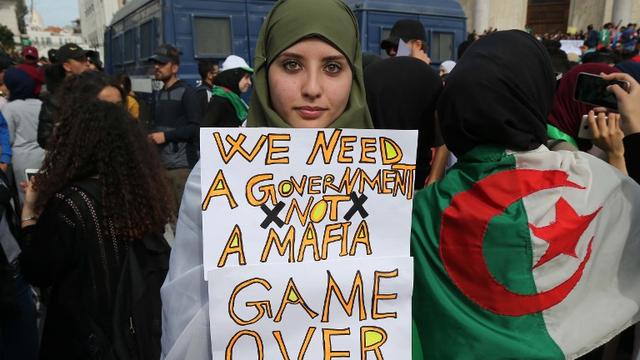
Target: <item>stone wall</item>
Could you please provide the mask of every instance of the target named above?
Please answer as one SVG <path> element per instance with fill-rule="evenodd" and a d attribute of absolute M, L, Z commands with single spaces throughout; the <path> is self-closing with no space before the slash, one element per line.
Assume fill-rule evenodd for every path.
<path fill-rule="evenodd" d="M 6 1 L 0 1 L 0 24 L 5 25 L 13 32 L 14 36 L 18 36 L 20 35 L 16 13 L 14 4 Z"/>
<path fill-rule="evenodd" d="M 457 0 L 461 6 L 467 18 L 466 23 L 467 30 L 469 33 L 473 31 L 474 27 L 473 20 L 473 15 L 474 0 Z"/>
<path fill-rule="evenodd" d="M 609 14 L 608 18 L 610 18 L 612 9 L 613 1 L 611 0 L 573 0 L 571 6 L 569 16 L 568 26 L 577 28 L 578 30 L 582 29 L 586 29 L 589 24 L 593 24 L 595 28 L 600 28 L 604 23 L 606 10 L 608 10 Z"/>
<path fill-rule="evenodd" d="M 500 30 L 519 29 L 524 29 L 526 23 L 528 0 L 491 0 L 491 10 L 490 14 L 489 25 Z"/>
<path fill-rule="evenodd" d="M 527 6 L 527 0 L 491 0 L 490 3 L 489 27 L 497 28 L 501 30 L 514 29 L 524 29 L 526 20 Z M 457 0 L 462 7 L 467 17 L 467 28 L 469 32 L 476 30 L 480 33 L 486 29 L 475 29 L 474 18 L 474 14 L 475 0 Z"/>
<path fill-rule="evenodd" d="M 612 17 L 613 5 L 615 0 L 572 0 L 569 13 L 568 26 L 575 27 L 579 30 L 586 29 L 587 25 L 592 24 L 597 28 L 601 27 L 605 23 L 610 22 Z M 489 26 L 495 28 L 502 30 L 511 29 L 523 29 L 526 24 L 528 0 L 490 0 L 491 5 L 489 21 Z M 467 17 L 467 28 L 469 32 L 475 30 L 474 21 L 474 12 L 475 0 L 455 0 L 460 3 Z M 633 22 L 640 23 L 640 0 L 632 0 L 632 11 L 629 21 Z M 481 32 L 485 29 L 475 29 Z"/>

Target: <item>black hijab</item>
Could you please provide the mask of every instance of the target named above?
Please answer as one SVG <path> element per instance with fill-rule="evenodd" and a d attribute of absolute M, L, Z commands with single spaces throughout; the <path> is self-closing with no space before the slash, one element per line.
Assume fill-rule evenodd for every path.
<path fill-rule="evenodd" d="M 365 70 L 364 78 L 367 101 L 375 128 L 382 129 L 392 129 L 419 130 L 416 177 L 416 188 L 422 187 L 430 168 L 431 153 L 430 148 L 442 144 L 436 138 L 435 109 L 438 97 L 442 89 L 442 82 L 437 73 L 429 65 L 418 59 L 403 56 L 390 58 L 370 64 Z"/>
<path fill-rule="evenodd" d="M 437 106 L 443 136 L 446 144 L 450 150 L 459 156 L 479 145 L 492 144 L 519 151 L 532 150 L 546 142 L 546 119 L 552 104 L 555 86 L 554 75 L 548 53 L 542 44 L 532 36 L 522 31 L 512 30 L 493 33 L 475 42 L 465 53 L 449 76 Z"/>
<path fill-rule="evenodd" d="M 245 71 L 239 68 L 234 68 L 236 69 L 232 69 L 220 72 L 214 79 L 213 85 L 221 86 L 226 88 L 232 91 L 238 95 L 241 95 L 241 92 L 239 88 L 239 82 L 248 72 Z"/>
<path fill-rule="evenodd" d="M 9 91 L 9 101 L 20 100 L 25 100 L 31 98 L 35 98 L 34 92 L 35 86 L 35 82 L 31 76 L 22 70 L 17 68 L 11 68 L 5 71 L 4 82 Z"/>

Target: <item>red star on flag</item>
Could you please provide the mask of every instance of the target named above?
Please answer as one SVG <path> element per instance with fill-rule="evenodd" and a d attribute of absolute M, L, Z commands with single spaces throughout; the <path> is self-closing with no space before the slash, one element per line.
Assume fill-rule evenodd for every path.
<path fill-rule="evenodd" d="M 534 269 L 540 266 L 562 254 L 578 258 L 576 248 L 580 238 L 589 225 L 599 212 L 601 208 L 588 215 L 578 215 L 568 202 L 564 198 L 560 197 L 556 204 L 556 220 L 547 226 L 541 227 L 537 227 L 530 223 L 529 226 L 535 236 L 549 243 L 547 250 L 534 266 Z"/>

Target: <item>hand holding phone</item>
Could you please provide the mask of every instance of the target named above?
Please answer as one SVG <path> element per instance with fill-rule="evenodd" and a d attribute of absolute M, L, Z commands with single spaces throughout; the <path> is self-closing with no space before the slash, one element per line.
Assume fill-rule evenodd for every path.
<path fill-rule="evenodd" d="M 25 175 L 26 181 L 31 182 L 33 176 L 37 174 L 39 171 L 39 169 L 25 169 Z"/>
<path fill-rule="evenodd" d="M 587 115 L 583 115 L 581 121 L 579 130 L 578 134 L 578 138 L 582 139 L 586 139 L 590 140 L 593 139 L 593 133 L 591 125 L 589 120 L 589 116 Z"/>
<path fill-rule="evenodd" d="M 627 80 L 611 79 L 605 79 L 601 76 L 582 72 L 578 74 L 574 95 L 575 100 L 595 106 L 599 106 L 618 111 L 618 101 L 615 94 L 608 90 L 608 87 L 612 85 L 619 85 L 624 91 L 629 92 L 630 88 L 630 84 Z"/>
<path fill-rule="evenodd" d="M 607 89 L 616 96 L 619 106 L 619 112 L 621 116 L 621 126 L 627 136 L 628 135 L 636 133 L 640 133 L 640 85 L 634 78 L 627 74 L 623 73 L 612 73 L 614 74 L 602 75 L 605 80 L 621 80 L 629 83 L 630 85 L 629 91 L 626 91 L 618 86 L 611 86 Z"/>

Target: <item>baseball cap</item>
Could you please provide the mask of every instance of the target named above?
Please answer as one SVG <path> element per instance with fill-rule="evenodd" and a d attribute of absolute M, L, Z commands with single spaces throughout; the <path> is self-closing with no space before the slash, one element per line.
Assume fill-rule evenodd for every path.
<path fill-rule="evenodd" d="M 413 40 L 420 40 L 424 42 L 426 41 L 426 33 L 423 25 L 419 21 L 410 19 L 403 19 L 396 22 L 392 28 L 388 38 L 383 40 L 380 45 L 382 49 L 386 50 L 390 48 L 397 47 L 400 39 L 406 42 Z"/>
<path fill-rule="evenodd" d="M 48 58 L 51 63 L 56 63 L 57 61 L 56 55 L 57 51 L 57 49 L 49 49 L 47 53 Z"/>
<path fill-rule="evenodd" d="M 249 73 L 253 73 L 254 71 L 247 63 L 244 59 L 238 56 L 234 55 L 229 55 L 222 64 L 220 68 L 220 72 L 223 72 L 227 70 L 237 69 L 241 69 Z"/>
<path fill-rule="evenodd" d="M 98 70 L 102 70 L 103 68 L 103 64 L 101 60 L 100 59 L 100 54 L 98 51 L 92 50 L 87 50 L 85 53 L 88 60 L 95 65 L 98 69 Z"/>
<path fill-rule="evenodd" d="M 60 47 L 56 52 L 55 56 L 58 63 L 63 63 L 71 59 L 80 61 L 84 61 L 87 59 L 85 50 L 84 50 L 76 44 L 72 43 L 68 43 Z"/>
<path fill-rule="evenodd" d="M 38 51 L 35 47 L 31 46 L 25 46 L 22 50 L 21 55 L 26 58 L 27 57 L 35 59 L 38 59 Z"/>
<path fill-rule="evenodd" d="M 181 52 L 173 46 L 169 44 L 164 44 L 159 46 L 149 60 L 149 61 L 164 64 L 171 62 L 178 64 L 180 63 L 180 58 Z"/>

